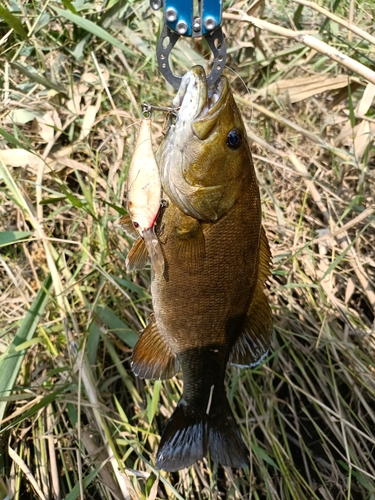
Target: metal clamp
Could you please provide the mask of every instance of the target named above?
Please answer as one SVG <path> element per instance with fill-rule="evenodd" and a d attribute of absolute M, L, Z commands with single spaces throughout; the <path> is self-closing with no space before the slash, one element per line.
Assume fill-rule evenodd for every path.
<path fill-rule="evenodd" d="M 214 55 L 214 59 L 213 68 L 207 78 L 207 84 L 209 88 L 213 86 L 219 78 L 225 66 L 226 60 L 226 46 L 221 28 L 222 4 L 222 0 L 198 0 L 198 11 L 194 13 L 194 0 L 160 0 L 150 0 L 150 5 L 154 10 L 158 10 L 164 6 L 164 24 L 157 48 L 157 58 L 159 68 L 166 80 L 178 91 L 182 77 L 174 75 L 170 68 L 169 61 L 169 55 L 180 36 L 185 36 L 194 38 L 201 37 L 205 38 Z"/>
<path fill-rule="evenodd" d="M 182 78 L 182 77 L 174 75 L 169 65 L 169 56 L 171 51 L 179 38 L 179 35 L 173 31 L 165 24 L 160 37 L 157 48 L 157 59 L 159 68 L 165 79 L 178 91 Z M 226 58 L 226 48 L 221 27 L 218 27 L 214 32 L 205 36 L 205 38 L 214 55 L 214 60 L 211 72 L 207 77 L 207 84 L 208 88 L 212 87 L 220 77 L 225 66 Z"/>

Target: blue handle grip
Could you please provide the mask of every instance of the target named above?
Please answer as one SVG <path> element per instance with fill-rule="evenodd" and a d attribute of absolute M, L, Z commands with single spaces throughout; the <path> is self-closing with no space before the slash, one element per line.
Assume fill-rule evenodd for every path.
<path fill-rule="evenodd" d="M 193 32 L 193 0 L 165 0 L 164 12 L 166 24 L 167 24 L 169 28 L 183 36 L 187 36 L 191 37 Z M 186 26 L 186 30 L 183 30 L 184 26 Z M 177 16 L 173 19 L 174 15 Z"/>
<path fill-rule="evenodd" d="M 220 26 L 222 14 L 222 0 L 199 0 L 199 12 L 194 13 L 194 4 L 193 0 L 165 0 L 164 5 L 164 12 L 165 22 L 170 29 L 182 36 L 192 37 L 205 36 L 211 33 Z"/>
<path fill-rule="evenodd" d="M 202 13 L 202 34 L 205 35 L 213 31 L 216 27 L 220 26 L 221 22 L 222 12 L 222 0 L 205 0 L 203 4 Z"/>

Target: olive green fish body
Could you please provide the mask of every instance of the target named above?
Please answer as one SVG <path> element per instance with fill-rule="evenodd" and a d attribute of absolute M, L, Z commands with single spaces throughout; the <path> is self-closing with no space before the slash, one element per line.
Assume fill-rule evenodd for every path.
<path fill-rule="evenodd" d="M 232 209 L 216 223 L 210 224 L 199 222 L 182 213 L 176 206 L 170 205 L 165 211 L 163 218 L 164 229 L 160 239 L 166 264 L 164 276 L 155 276 L 151 286 L 155 318 L 161 333 L 167 340 L 174 352 L 180 356 L 185 350 L 217 344 L 225 346 L 226 365 L 228 358 L 228 353 L 238 337 L 238 328 L 231 328 L 230 321 L 237 317 L 242 322 L 248 310 L 256 283 L 258 266 L 258 253 L 260 237 L 260 204 L 258 188 L 252 189 L 256 179 L 249 178 L 241 197 Z M 191 227 L 192 241 L 188 241 L 188 236 L 180 231 L 182 219 L 191 219 Z M 258 214 L 257 217 L 248 218 L 249 213 Z M 201 250 L 204 255 L 198 255 Z"/>
<path fill-rule="evenodd" d="M 163 188 L 168 204 L 163 213 L 159 238 L 165 261 L 164 275 L 153 275 L 151 288 L 153 300 L 154 316 L 134 350 L 132 367 L 136 374 L 145 378 L 170 378 L 181 368 L 184 386 L 183 395 L 163 434 L 157 456 L 157 466 L 165 470 L 177 470 L 192 464 L 209 452 L 213 460 L 229 466 L 240 467 L 247 465 L 247 452 L 225 394 L 224 380 L 227 363 L 250 366 L 259 362 L 267 353 L 271 330 L 270 311 L 263 289 L 269 270 L 270 255 L 266 238 L 261 226 L 261 209 L 259 191 L 243 123 L 226 80 L 222 78 L 215 95 L 208 97 L 203 67 L 196 67 L 184 77 L 180 99 L 182 103 L 177 121 L 171 128 L 157 155 Z"/>

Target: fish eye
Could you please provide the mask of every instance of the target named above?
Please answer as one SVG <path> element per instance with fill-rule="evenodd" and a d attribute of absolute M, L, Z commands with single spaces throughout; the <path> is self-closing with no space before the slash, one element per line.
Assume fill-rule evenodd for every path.
<path fill-rule="evenodd" d="M 139 228 L 139 224 L 137 222 L 133 222 L 134 229 L 135 227 L 136 229 Z"/>
<path fill-rule="evenodd" d="M 227 135 L 227 139 L 226 143 L 228 147 L 235 150 L 239 148 L 241 146 L 242 140 L 242 135 L 240 131 L 236 128 L 235 128 L 231 130 L 230 130 Z"/>

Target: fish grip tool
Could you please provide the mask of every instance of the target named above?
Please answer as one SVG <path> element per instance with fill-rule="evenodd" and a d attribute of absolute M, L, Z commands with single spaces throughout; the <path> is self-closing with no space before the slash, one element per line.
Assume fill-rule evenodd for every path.
<path fill-rule="evenodd" d="M 157 59 L 159 68 L 165 79 L 177 90 L 179 89 L 182 77 L 175 75 L 170 68 L 169 60 L 169 56 L 180 36 L 195 38 L 204 37 L 208 44 L 214 56 L 213 68 L 207 78 L 207 82 L 208 88 L 212 88 L 220 77 L 226 62 L 226 48 L 224 38 L 221 27 L 222 9 L 222 0 L 198 0 L 198 11 L 195 13 L 195 6 L 196 2 L 193 0 L 150 0 L 150 5 L 153 10 L 158 10 L 164 7 L 164 22 L 162 31 L 157 46 Z"/>

